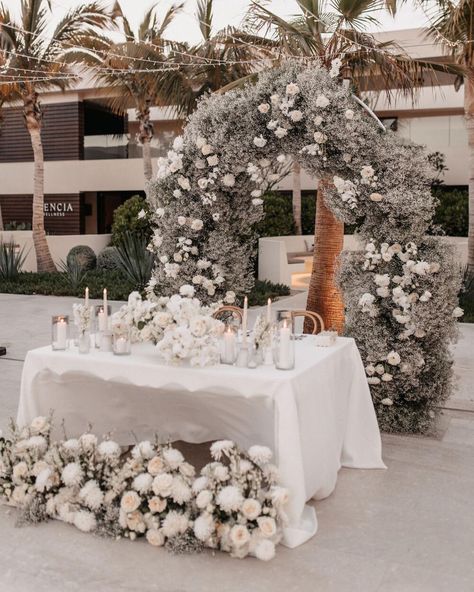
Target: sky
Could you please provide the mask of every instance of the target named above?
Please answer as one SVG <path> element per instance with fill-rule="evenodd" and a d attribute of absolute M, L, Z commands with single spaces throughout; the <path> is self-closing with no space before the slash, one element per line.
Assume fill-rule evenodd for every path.
<path fill-rule="evenodd" d="M 412 3 L 408 2 L 399 11 L 395 19 L 384 11 L 374 15 L 380 20 L 380 27 L 372 30 L 394 30 L 420 27 L 425 25 L 427 20 L 423 12 L 414 8 Z M 196 0 L 185 0 L 184 9 L 168 29 L 168 36 L 173 39 L 181 41 L 187 41 L 191 43 L 199 41 L 200 37 L 194 18 Z M 239 26 L 249 4 L 249 0 L 214 0 L 214 21 L 216 30 L 228 25 Z M 140 16 L 155 2 L 148 0 L 121 0 L 121 4 L 131 23 L 137 23 Z M 290 16 L 298 12 L 296 0 L 270 0 L 267 5 L 269 9 L 281 16 Z M 52 0 L 53 11 L 57 14 L 74 5 L 81 4 L 84 0 Z M 160 5 L 164 14 L 165 10 L 172 4 L 172 0 L 161 0 Z M 4 0 L 5 4 L 11 7 L 20 4 L 19 0 Z"/>

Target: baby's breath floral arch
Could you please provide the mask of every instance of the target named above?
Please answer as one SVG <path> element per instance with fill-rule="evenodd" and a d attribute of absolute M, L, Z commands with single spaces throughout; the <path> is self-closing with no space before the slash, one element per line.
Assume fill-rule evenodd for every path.
<path fill-rule="evenodd" d="M 256 84 L 202 100 L 166 158 L 160 160 L 157 178 L 148 188 L 155 233 L 151 245 L 158 258 L 149 290 L 168 295 L 193 291 L 204 303 L 221 299 L 229 302 L 250 289 L 253 281 L 252 261 L 255 225 L 263 216 L 262 192 L 277 178 L 279 167 L 293 157 L 315 178 L 330 180 L 324 201 L 339 220 L 356 225 L 363 250 L 343 257 L 338 274 L 346 309 L 346 332 L 358 341 L 382 429 L 420 431 L 428 428 L 439 404 L 449 396 L 451 385 L 451 361 L 448 349 L 449 341 L 455 337 L 459 275 L 448 247 L 437 239 L 425 237 L 432 219 L 434 203 L 429 187 L 430 167 L 422 147 L 407 145 L 391 132 L 384 132 L 338 80 L 338 63 L 329 73 L 323 68 L 305 69 L 293 64 L 261 74 Z"/>

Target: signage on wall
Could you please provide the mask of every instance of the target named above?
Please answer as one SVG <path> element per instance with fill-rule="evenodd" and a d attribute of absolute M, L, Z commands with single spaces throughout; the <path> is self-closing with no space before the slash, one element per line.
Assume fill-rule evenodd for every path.
<path fill-rule="evenodd" d="M 52 202 L 48 203 L 44 203 L 44 217 L 64 217 L 68 214 L 74 212 L 73 204 L 70 202 Z"/>

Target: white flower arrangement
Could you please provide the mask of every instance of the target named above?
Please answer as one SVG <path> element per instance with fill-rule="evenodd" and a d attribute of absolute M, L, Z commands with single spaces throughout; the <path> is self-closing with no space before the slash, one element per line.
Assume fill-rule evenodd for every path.
<path fill-rule="evenodd" d="M 288 501 L 288 492 L 276 484 L 274 467 L 269 464 L 272 454 L 266 446 L 253 446 L 244 454 L 230 441 L 215 442 L 210 449 L 215 461 L 203 467 L 200 478 L 195 479 L 195 470 L 175 447 L 147 441 L 139 442 L 128 456 L 122 456 L 120 446 L 108 438 L 100 442 L 93 434 L 85 433 L 78 438 L 64 441 L 51 441 L 51 418 L 36 418 L 29 427 L 20 429 L 12 422 L 12 439 L 0 438 L 0 500 L 20 509 L 20 522 L 37 523 L 53 518 L 73 525 L 83 532 L 95 532 L 116 538 L 124 537 L 133 540 L 144 537 L 150 545 L 193 552 L 204 546 L 229 552 L 238 558 L 251 554 L 262 560 L 273 559 L 285 519 L 285 506 Z M 32 438 L 42 438 L 46 445 L 32 450 L 27 441 Z"/>
<path fill-rule="evenodd" d="M 256 319 L 253 330 L 253 338 L 255 345 L 258 349 L 262 349 L 267 348 L 271 346 L 272 338 L 272 325 L 268 321 L 265 315 L 259 314 Z"/>
<path fill-rule="evenodd" d="M 241 558 L 250 554 L 262 560 L 271 560 L 275 554 L 275 545 L 281 540 L 282 528 L 286 521 L 285 507 L 288 501 L 288 491 L 276 485 L 274 468 L 269 464 L 273 454 L 267 447 L 259 446 L 251 447 L 245 454 L 231 441 L 225 440 L 212 444 L 211 455 L 214 460 L 203 468 L 200 475 L 193 484 L 193 490 L 197 493 L 194 503 L 196 516 L 193 528 L 195 536 L 203 542 L 205 546 L 230 552 L 232 556 Z"/>
<path fill-rule="evenodd" d="M 91 329 L 92 317 L 92 307 L 84 304 L 74 303 L 73 306 L 73 313 L 74 323 L 78 330 L 81 335 L 83 335 Z"/>

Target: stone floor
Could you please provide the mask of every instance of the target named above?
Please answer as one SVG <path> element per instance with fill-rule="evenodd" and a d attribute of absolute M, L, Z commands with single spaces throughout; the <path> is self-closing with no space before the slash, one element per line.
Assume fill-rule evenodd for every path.
<path fill-rule="evenodd" d="M 265 592 L 270 588 L 275 592 L 474 592 L 474 513 L 472 509 L 474 479 L 474 325 L 461 325 L 461 339 L 454 351 L 459 388 L 443 413 L 442 427 L 437 438 L 383 436 L 386 471 L 341 470 L 335 492 L 328 499 L 315 503 L 320 529 L 311 541 L 294 550 L 279 547 L 277 558 L 268 565 L 252 559 L 234 560 L 224 554 L 175 557 L 141 542 L 100 540 L 56 521 L 36 527 L 15 528 L 15 510 L 0 506 L 0 592 L 71 592 L 87 590 L 91 592 L 196 592 L 214 590 L 221 592 Z M 9 416 L 15 416 L 22 364 L 26 351 L 49 341 L 49 316 L 56 313 L 68 313 L 72 299 L 0 295 L 0 344 L 8 347 L 7 359 L 0 357 L 0 428 L 5 428 Z M 300 295 L 285 304 L 301 307 L 305 296 Z"/>

